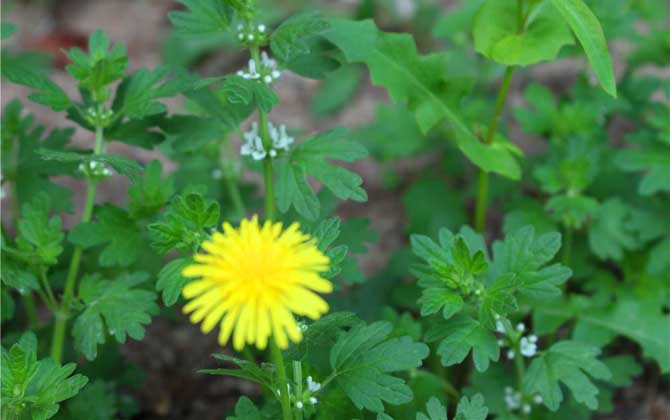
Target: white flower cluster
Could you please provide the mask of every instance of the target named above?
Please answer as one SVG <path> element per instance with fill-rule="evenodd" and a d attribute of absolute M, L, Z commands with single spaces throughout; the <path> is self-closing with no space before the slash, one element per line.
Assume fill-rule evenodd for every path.
<path fill-rule="evenodd" d="M 95 179 L 100 179 L 112 176 L 113 174 L 112 170 L 106 165 L 102 162 L 92 160 L 85 163 L 79 163 L 78 170 L 86 176 L 84 177 Z"/>
<path fill-rule="evenodd" d="M 313 405 L 317 405 L 318 400 L 313 394 L 319 391 L 322 387 L 321 383 L 315 382 L 312 377 L 313 376 L 308 376 L 306 380 L 307 389 L 303 393 L 303 395 L 290 396 L 296 400 L 295 405 L 298 409 L 303 409 L 306 403 Z M 290 384 L 287 384 L 289 392 L 291 394 L 291 389 Z M 277 388 L 277 394 L 281 396 L 281 391 Z"/>
<path fill-rule="evenodd" d="M 516 337 L 519 341 L 518 349 L 521 355 L 530 358 L 537 354 L 538 347 L 537 343 L 539 338 L 536 335 L 532 334 L 528 336 L 522 336 L 526 329 L 525 323 L 518 323 L 515 328 L 517 333 Z M 507 335 L 507 331 L 503 322 L 497 314 L 496 316 L 496 332 Z M 515 350 L 511 348 L 506 352 L 506 357 L 511 360 L 515 357 Z M 508 343 L 503 339 L 499 339 L 497 344 L 501 347 L 503 347 Z"/>
<path fill-rule="evenodd" d="M 255 27 L 252 26 L 246 27 L 242 23 L 237 26 L 238 35 L 238 39 L 243 42 L 253 43 L 259 39 L 257 38 L 264 37 L 267 29 L 265 24 L 260 24 Z"/>
<path fill-rule="evenodd" d="M 250 130 L 243 134 L 244 142 L 240 150 L 241 156 L 250 156 L 255 160 L 259 161 L 265 159 L 268 154 L 272 158 L 276 157 L 279 151 L 288 151 L 290 147 L 294 142 L 294 138 L 289 136 L 286 131 L 286 126 L 283 124 L 278 127 L 268 121 L 268 131 L 272 142 L 272 146 L 269 151 L 265 150 L 262 140 L 259 134 L 259 128 L 257 122 L 253 122 Z"/>
<path fill-rule="evenodd" d="M 260 80 L 267 84 L 271 84 L 281 76 L 281 72 L 277 68 L 277 61 L 269 57 L 267 53 L 264 50 L 261 54 L 260 68 L 257 68 L 256 63 L 252 58 L 248 62 L 248 71 L 240 70 L 235 74 L 245 79 Z"/>
<path fill-rule="evenodd" d="M 84 116 L 87 122 L 92 125 L 100 125 L 104 126 L 108 125 L 112 118 L 114 114 L 112 110 L 107 109 L 103 109 L 99 112 L 96 108 L 90 106 L 87 110 Z"/>
<path fill-rule="evenodd" d="M 520 409 L 524 414 L 529 414 L 532 410 L 531 404 L 523 401 L 523 396 L 520 391 L 518 391 L 508 386 L 504 390 L 505 394 L 504 396 L 504 400 L 508 410 L 512 411 Z M 533 403 L 538 404 L 536 405 L 542 404 L 543 400 L 541 395 L 537 394 L 533 396 Z"/>

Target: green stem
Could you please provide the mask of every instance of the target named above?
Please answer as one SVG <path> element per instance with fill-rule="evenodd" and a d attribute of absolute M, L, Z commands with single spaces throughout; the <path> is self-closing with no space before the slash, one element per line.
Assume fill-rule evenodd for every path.
<path fill-rule="evenodd" d="M 49 304 L 49 307 L 52 311 L 58 308 L 58 304 L 55 298 L 51 287 L 48 281 L 46 274 L 46 269 L 42 268 L 40 271 L 40 279 L 42 283 L 42 287 L 43 287 L 46 293 L 47 300 Z"/>
<path fill-rule="evenodd" d="M 51 354 L 54 361 L 61 364 L 66 326 L 69 313 L 69 308 L 70 302 L 73 297 L 83 249 L 81 246 L 76 246 L 72 255 L 65 283 L 63 295 L 60 306 L 55 314 L 56 320 L 52 341 Z M 92 216 L 95 200 L 97 188 L 97 181 L 88 180 L 87 185 L 87 192 L 85 204 L 82 216 L 81 223 L 86 223 L 90 221 Z M 94 154 L 101 154 L 104 148 L 103 141 L 103 127 L 97 126 L 95 134 L 95 145 Z"/>
<path fill-rule="evenodd" d="M 493 114 L 489 122 L 484 142 L 488 145 L 493 143 L 499 120 L 503 110 L 505 102 L 511 83 L 514 71 L 514 66 L 508 66 L 506 70 L 497 96 Z M 481 169 L 478 176 L 478 182 L 475 215 L 475 224 L 477 232 L 483 232 L 485 228 L 488 204 L 489 186 L 489 173 Z"/>
<path fill-rule="evenodd" d="M 37 315 L 36 305 L 34 296 L 32 292 L 28 292 L 26 295 L 22 295 L 22 298 L 25 309 L 29 327 L 30 329 L 34 329 L 38 326 L 39 322 Z"/>
<path fill-rule="evenodd" d="M 275 205 L 274 190 L 272 157 L 268 153 L 263 162 L 264 181 L 265 191 L 265 216 L 266 220 L 274 220 L 275 216 Z M 268 130 L 268 123 L 267 114 L 260 110 L 259 111 L 259 131 L 265 150 L 269 151 L 272 145 L 270 136 Z"/>
<path fill-rule="evenodd" d="M 270 347 L 272 358 L 276 368 L 280 395 L 279 396 L 283 416 L 283 420 L 292 420 L 292 415 L 290 405 L 290 397 L 287 377 L 281 352 L 273 338 L 270 338 Z"/>
<path fill-rule="evenodd" d="M 293 361 L 293 379 L 296 386 L 296 401 L 301 401 L 303 393 L 302 368 L 301 362 L 297 361 Z M 297 407 L 296 403 L 295 412 L 295 420 L 303 420 L 303 407 Z"/>

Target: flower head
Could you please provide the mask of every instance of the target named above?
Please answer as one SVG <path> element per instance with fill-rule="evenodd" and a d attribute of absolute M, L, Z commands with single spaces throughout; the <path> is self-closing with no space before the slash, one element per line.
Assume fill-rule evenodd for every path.
<path fill-rule="evenodd" d="M 280 348 L 288 348 L 288 341 L 299 342 L 303 336 L 293 314 L 316 319 L 328 311 L 328 304 L 314 292 L 327 293 L 332 291 L 332 284 L 319 274 L 328 270 L 329 260 L 316 246 L 315 242 L 310 236 L 300 232 L 297 222 L 283 230 L 281 223 L 265 222 L 261 227 L 256 215 L 250 220 L 243 220 L 239 229 L 235 229 L 228 222 L 223 225 L 224 233 L 215 232 L 210 239 L 201 245 L 205 252 L 194 255 L 195 263 L 185 268 L 182 273 L 186 277 L 193 277 L 198 279 L 186 285 L 182 292 L 185 298 L 190 300 L 184 308 L 193 323 L 201 323 L 202 332 L 208 333 L 220 322 L 219 343 L 226 344 L 232 335 L 234 348 L 240 350 L 247 344 L 254 344 L 260 349 L 266 348 L 270 334 Z"/>

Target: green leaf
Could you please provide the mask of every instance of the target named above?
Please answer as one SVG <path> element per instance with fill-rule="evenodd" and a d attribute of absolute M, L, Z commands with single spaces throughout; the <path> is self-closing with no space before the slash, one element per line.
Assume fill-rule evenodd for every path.
<path fill-rule="evenodd" d="M 287 351 L 287 357 L 292 360 L 298 360 L 304 363 L 308 363 L 315 371 L 324 377 L 330 372 L 330 368 L 329 353 L 323 350 L 332 347 L 338 339 L 338 335 L 347 329 L 364 323 L 352 312 L 335 312 L 329 314 L 318 320 L 308 325 L 307 329 L 301 342 L 290 347 Z"/>
<path fill-rule="evenodd" d="M 74 345 L 77 350 L 83 353 L 88 360 L 94 360 L 97 355 L 97 345 L 105 343 L 106 333 L 115 338 L 117 342 L 124 343 L 127 336 L 136 340 L 140 340 L 144 337 L 145 331 L 144 325 L 151 323 L 151 315 L 157 314 L 159 309 L 154 292 L 136 287 L 146 282 L 149 276 L 145 273 L 122 274 L 112 281 L 104 279 L 98 274 L 84 276 L 79 287 L 79 295 L 86 307 L 82 313 L 76 319 L 73 326 Z"/>
<path fill-rule="evenodd" d="M 430 315 L 442 310 L 443 319 L 448 319 L 460 311 L 463 307 L 464 303 L 461 296 L 445 288 L 428 288 L 423 290 L 419 303 L 421 306 L 421 315 L 422 317 Z"/>
<path fill-rule="evenodd" d="M 175 28 L 176 32 L 183 36 L 202 37 L 209 37 L 226 33 L 230 28 L 230 23 L 233 16 L 233 10 L 227 2 L 219 0 L 176 0 L 187 8 L 187 11 L 173 11 L 168 13 L 168 17 L 170 21 Z"/>
<path fill-rule="evenodd" d="M 317 135 L 300 144 L 292 150 L 286 161 L 277 161 L 277 206 L 282 212 L 286 212 L 292 206 L 304 217 L 309 220 L 314 220 L 318 217 L 320 205 L 312 188 L 307 181 L 307 176 L 312 176 L 318 180 L 337 197 L 343 200 L 350 199 L 356 201 L 363 202 L 367 200 L 367 195 L 360 185 L 364 182 L 360 176 L 342 167 L 332 164 L 327 159 L 350 162 L 366 157 L 367 153 L 366 149 L 357 142 L 345 140 L 349 133 L 344 129 L 335 129 Z"/>
<path fill-rule="evenodd" d="M 441 339 L 436 353 L 441 356 L 441 364 L 446 367 L 461 363 L 471 351 L 475 367 L 478 371 L 483 372 L 487 370 L 491 361 L 499 361 L 499 348 L 495 336 L 477 321 L 465 315 L 459 315 L 446 321 L 440 321 L 432 325 L 426 334 L 425 340 L 430 343 Z"/>
<path fill-rule="evenodd" d="M 307 11 L 295 15 L 284 21 L 272 34 L 270 40 L 270 46 L 275 57 L 280 61 L 285 63 L 293 61 L 296 57 L 310 53 L 310 44 L 307 42 L 312 38 L 326 31 L 330 26 L 318 11 Z"/>
<path fill-rule="evenodd" d="M 551 4 L 557 9 L 562 17 L 569 25 L 582 46 L 592 67 L 604 90 L 613 97 L 617 97 L 616 86 L 613 68 L 606 41 L 602 28 L 598 19 L 589 8 L 582 0 L 551 0 Z"/>
<path fill-rule="evenodd" d="M 585 405 L 593 411 L 598 407 L 597 395 L 599 391 L 597 386 L 593 384 L 587 374 L 596 379 L 606 380 L 610 378 L 611 374 L 607 366 L 596 357 L 601 353 L 598 349 L 575 341 L 561 341 L 551 346 L 545 353 L 533 359 L 524 377 L 524 392 L 528 394 L 538 393 L 542 396 L 544 404 L 552 411 L 556 411 L 563 399 L 563 393 L 559 384 L 564 384 L 571 392 L 576 401 Z"/>
<path fill-rule="evenodd" d="M 162 291 L 162 295 L 163 301 L 166 306 L 170 306 L 176 303 L 181 293 L 182 289 L 189 279 L 181 275 L 182 270 L 192 262 L 189 258 L 179 258 L 170 262 L 159 271 L 156 286 L 156 291 Z"/>
<path fill-rule="evenodd" d="M 129 200 L 129 213 L 133 219 L 149 218 L 159 212 L 168 201 L 174 192 L 174 181 L 172 175 L 166 178 L 162 178 L 162 163 L 158 160 L 154 160 L 147 164 L 143 178 L 139 181 L 132 184 L 128 191 Z"/>
<path fill-rule="evenodd" d="M 631 208 L 625 204 L 617 197 L 609 199 L 601 205 L 594 216 L 593 223 L 589 228 L 589 244 L 593 253 L 601 259 L 606 259 L 610 258 L 619 261 L 623 258 L 623 254 L 624 250 L 633 250 L 638 244 L 630 222 L 631 214 Z"/>
<path fill-rule="evenodd" d="M 627 387 L 632 385 L 634 378 L 642 373 L 642 368 L 636 361 L 634 356 L 630 355 L 619 355 L 606 358 L 602 360 L 611 372 L 612 376 L 608 382 L 618 387 Z"/>
<path fill-rule="evenodd" d="M 240 76 L 235 75 L 226 77 L 219 90 L 231 104 L 237 104 L 241 103 L 254 108 L 258 107 L 264 112 L 269 113 L 274 105 L 279 104 L 279 99 L 273 90 L 266 84 L 260 81 L 249 79 L 245 79 Z"/>
<path fill-rule="evenodd" d="M 494 262 L 493 270 L 501 275 L 506 273 L 515 275 L 521 293 L 530 297 L 543 298 L 559 295 L 561 291 L 558 286 L 565 282 L 573 274 L 570 269 L 558 263 L 547 266 L 544 266 L 552 260 L 561 247 L 561 234 L 554 232 L 535 236 L 535 228 L 531 226 L 526 226 L 513 233 L 506 235 L 504 242 L 497 241 L 493 244 Z"/>
<path fill-rule="evenodd" d="M 312 96 L 310 108 L 313 115 L 317 117 L 323 117 L 338 111 L 346 105 L 352 98 L 358 90 L 361 81 L 362 71 L 356 66 L 344 66 L 339 69 L 329 74 Z"/>
<path fill-rule="evenodd" d="M 123 209 L 110 205 L 105 205 L 96 209 L 95 216 L 96 221 L 77 225 L 69 232 L 68 239 L 75 244 L 87 248 L 106 244 L 100 255 L 99 260 L 100 265 L 104 267 L 111 267 L 115 266 L 126 267 L 135 262 L 142 253 L 143 241 L 141 230 L 133 219 Z"/>
<path fill-rule="evenodd" d="M 214 354 L 213 357 L 220 360 L 236 365 L 237 369 L 222 368 L 214 369 L 204 369 L 197 372 L 215 375 L 231 376 L 249 380 L 263 386 L 273 394 L 276 392 L 272 375 L 268 369 L 259 367 L 256 364 L 246 360 L 243 360 L 223 354 Z"/>
<path fill-rule="evenodd" d="M 76 367 L 74 363 L 59 366 L 50 358 L 36 360 L 37 339 L 32 332 L 27 332 L 8 351 L 2 348 L 2 384 L 1 389 L 3 418 L 29 419 L 44 420 L 54 416 L 59 411 L 59 403 L 76 395 L 86 384 L 88 380 L 85 376 L 78 374 L 72 375 Z"/>
<path fill-rule="evenodd" d="M 413 397 L 411 390 L 402 379 L 388 374 L 396 372 L 420 367 L 423 359 L 428 356 L 429 348 L 425 344 L 414 342 L 408 337 L 388 338 L 392 330 L 391 323 L 380 321 L 367 326 L 358 326 L 340 336 L 330 351 L 330 364 L 336 375 L 335 380 L 344 391 L 357 408 L 380 412 L 384 411 L 383 402 L 397 405 L 411 401 Z"/>
<path fill-rule="evenodd" d="M 484 145 L 471 131 L 450 107 L 445 98 L 446 74 L 448 54 L 418 55 L 412 36 L 405 34 L 380 33 L 372 20 L 357 22 L 342 20 L 330 20 L 331 28 L 324 36 L 342 50 L 349 63 L 365 63 L 370 70 L 373 84 L 386 88 L 394 102 L 405 103 L 414 113 L 421 131 L 425 133 L 444 120 L 448 122 L 454 133 L 454 138 L 460 150 L 474 163 L 485 171 L 494 172 L 513 179 L 520 179 L 521 171 L 513 152 L 499 141 L 494 142 L 494 146 Z"/>
<path fill-rule="evenodd" d="M 479 319 L 482 324 L 490 329 L 494 329 L 497 316 L 504 316 L 517 310 L 518 308 L 514 294 L 518 289 L 520 285 L 519 277 L 515 274 L 511 273 L 506 273 L 497 278 L 494 283 L 481 292 L 481 296 L 479 312 Z"/>
<path fill-rule="evenodd" d="M 590 309 L 578 315 L 578 321 L 575 328 L 575 337 L 582 341 L 589 340 L 589 337 L 598 336 L 602 338 L 597 344 L 602 346 L 606 344 L 617 336 L 623 336 L 637 343 L 642 349 L 643 354 L 657 362 L 662 373 L 667 374 L 670 370 L 670 349 L 667 344 L 668 340 L 667 326 L 670 321 L 670 316 L 666 314 L 657 306 L 644 301 L 632 296 L 626 297 L 610 307 L 598 310 Z"/>
<path fill-rule="evenodd" d="M 485 56 L 499 63 L 512 66 L 527 66 L 542 61 L 549 61 L 555 59 L 562 47 L 574 42 L 568 27 L 550 4 L 546 3 L 534 6 L 522 28 L 519 28 L 519 17 L 523 12 L 517 11 L 521 2 L 502 0 L 487 0 L 476 15 L 474 22 L 473 33 L 476 50 Z"/>
<path fill-rule="evenodd" d="M 175 76 L 170 80 L 164 81 L 172 70 L 167 66 L 161 66 L 152 70 L 144 69 L 139 70 L 128 78 L 120 88 L 122 93 L 121 106 L 121 112 L 131 119 L 140 119 L 150 116 L 163 113 L 167 111 L 166 105 L 156 101 L 156 99 L 172 97 L 187 89 L 191 83 L 184 77 Z"/>
<path fill-rule="evenodd" d="M 439 399 L 435 397 L 431 397 L 426 405 L 427 415 L 423 413 L 417 413 L 416 420 L 448 420 L 447 415 L 447 410 L 445 406 L 441 403 Z"/>
<path fill-rule="evenodd" d="M 62 88 L 42 74 L 23 68 L 12 66 L 2 66 L 2 75 L 12 82 L 16 84 L 28 87 L 37 91 L 29 94 L 28 98 L 34 102 L 49 107 L 56 112 L 64 111 L 72 106 L 71 100 Z"/>
<path fill-rule="evenodd" d="M 574 196 L 570 195 L 557 195 L 548 200 L 545 207 L 547 211 L 551 214 L 553 218 L 559 221 L 566 226 L 577 230 L 581 229 L 583 225 L 597 213 L 600 204 L 594 199 L 590 197 L 581 195 Z"/>
<path fill-rule="evenodd" d="M 259 410 L 254 404 L 252 400 L 245 396 L 241 396 L 235 406 L 235 416 L 230 416 L 226 417 L 226 420 L 264 420 Z"/>
<path fill-rule="evenodd" d="M 104 31 L 97 29 L 90 37 L 88 43 L 88 57 L 78 46 L 71 49 L 65 53 L 72 63 L 65 68 L 75 80 L 79 81 L 79 86 L 90 91 L 95 101 L 101 103 L 108 99 L 109 95 L 108 86 L 124 77 L 128 62 L 124 45 L 119 43 L 110 50 L 110 40 Z"/>
<path fill-rule="evenodd" d="M 466 397 L 462 397 L 458 403 L 456 415 L 454 420 L 486 420 L 489 409 L 484 404 L 484 397 L 480 394 L 476 394 L 469 399 Z"/>
<path fill-rule="evenodd" d="M 59 414 L 55 419 L 72 420 L 112 420 L 118 418 L 118 403 L 117 398 L 112 385 L 100 380 L 97 380 L 84 387 L 82 391 L 66 403 L 65 409 L 60 412 L 64 415 Z"/>
<path fill-rule="evenodd" d="M 58 261 L 58 256 L 62 253 L 63 249 L 62 243 L 64 236 L 62 232 L 62 219 L 58 216 L 49 217 L 49 199 L 46 194 L 42 193 L 35 197 L 33 201 L 23 206 L 21 217 L 18 222 L 18 234 L 16 240 L 20 250 L 33 253 L 39 258 L 40 264 L 47 265 L 55 265 Z"/>
<path fill-rule="evenodd" d="M 16 24 L 9 22 L 4 22 L 0 23 L 0 39 L 4 40 L 11 37 L 14 34 L 18 31 L 18 27 Z"/>
<path fill-rule="evenodd" d="M 69 163 L 82 163 L 86 164 L 93 161 L 103 163 L 109 165 L 119 173 L 126 176 L 133 182 L 139 181 L 139 175 L 143 169 L 136 161 L 118 155 L 102 154 L 85 154 L 74 152 L 66 152 L 41 148 L 37 152 L 43 160 L 48 160 Z"/>
<path fill-rule="evenodd" d="M 194 252 L 199 247 L 201 242 L 209 236 L 208 230 L 216 226 L 220 215 L 220 207 L 216 201 L 206 199 L 198 193 L 190 193 L 176 196 L 168 207 L 161 220 L 148 226 L 152 241 L 152 245 L 160 254 L 165 254 L 174 250 L 180 250 Z"/>
<path fill-rule="evenodd" d="M 22 293 L 24 293 L 29 290 L 37 290 L 40 288 L 37 277 L 31 270 L 27 263 L 10 257 L 7 252 L 2 252 L 1 258 L 2 264 L 2 270 L 0 270 L 0 276 L 4 285 L 17 289 Z"/>
<path fill-rule="evenodd" d="M 631 148 L 619 151 L 615 158 L 615 164 L 626 172 L 630 172 L 645 171 L 642 179 L 638 186 L 638 194 L 645 196 L 650 196 L 663 191 L 670 192 L 670 148 L 667 144 L 660 144 L 662 142 L 657 142 L 658 144 L 650 145 L 646 145 L 640 148 Z"/>

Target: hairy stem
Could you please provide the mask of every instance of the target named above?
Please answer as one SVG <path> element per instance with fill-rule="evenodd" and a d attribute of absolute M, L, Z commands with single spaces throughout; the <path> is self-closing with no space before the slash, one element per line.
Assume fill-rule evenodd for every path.
<path fill-rule="evenodd" d="M 54 361 L 61 364 L 62 358 L 63 348 L 70 301 L 73 297 L 80 264 L 83 251 L 82 247 L 76 246 L 72 255 L 67 275 L 63 294 L 60 306 L 55 314 L 56 320 L 52 341 L 51 351 L 51 355 Z M 88 223 L 91 219 L 96 195 L 97 185 L 97 181 L 89 180 L 87 184 L 87 192 L 85 204 L 82 216 L 81 223 Z M 95 134 L 95 145 L 94 154 L 99 155 L 103 150 L 103 130 L 102 126 L 97 126 Z"/>
<path fill-rule="evenodd" d="M 283 417 L 283 420 L 292 420 L 292 415 L 290 405 L 290 397 L 287 377 L 281 352 L 273 338 L 270 338 L 270 349 L 273 361 L 276 367 L 279 390 L 279 397 L 281 405 Z"/>

